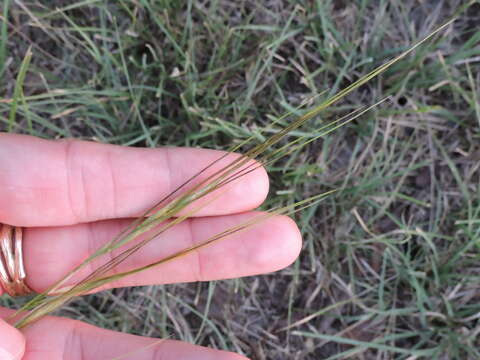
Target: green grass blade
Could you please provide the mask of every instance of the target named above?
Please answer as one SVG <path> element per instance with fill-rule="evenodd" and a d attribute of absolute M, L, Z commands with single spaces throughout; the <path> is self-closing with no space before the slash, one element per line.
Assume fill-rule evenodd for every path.
<path fill-rule="evenodd" d="M 1 28 L 0 39 L 0 79 L 2 79 L 4 71 L 5 71 L 7 54 L 8 32 L 8 16 L 9 12 L 10 0 L 5 0 L 3 6 L 3 15 L 2 13 L 3 19 Z"/>
<path fill-rule="evenodd" d="M 23 85 L 25 78 L 27 72 L 31 61 L 32 55 L 31 46 L 27 51 L 25 56 L 22 62 L 18 73 L 14 90 L 13 100 L 11 106 L 9 115 L 9 119 L 8 132 L 12 132 L 15 124 L 17 109 L 19 101 L 22 101 L 23 95 Z"/>

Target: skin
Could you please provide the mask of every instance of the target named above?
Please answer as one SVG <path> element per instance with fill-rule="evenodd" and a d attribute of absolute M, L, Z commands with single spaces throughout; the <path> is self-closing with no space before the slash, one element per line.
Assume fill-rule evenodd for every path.
<path fill-rule="evenodd" d="M 77 141 L 49 141 L 27 136 L 0 134 L 0 222 L 24 227 L 24 254 L 29 286 L 36 291 L 44 290 L 101 245 L 108 241 L 136 216 L 223 154 L 212 150 L 179 148 L 141 149 Z M 121 359 L 202 360 L 242 360 L 243 356 L 171 340 L 160 340 L 107 331 L 75 320 L 52 317 L 45 318 L 20 332 L 4 321 L 12 310 L 0 308 L 0 359 L 49 360 L 77 360 L 110 359 L 131 354 Z M 295 260 L 301 248 L 301 235 L 295 223 L 288 217 L 276 216 L 251 228 L 175 261 L 124 279 L 108 287 L 117 287 L 213 280 L 255 275 L 275 271 L 287 266 Z M 158 237 L 115 269 L 121 271 L 150 263 L 176 251 L 191 246 L 260 213 L 251 211 L 263 202 L 268 192 L 268 178 L 264 168 L 259 168 L 240 179 L 227 185 L 220 196 L 206 205 L 195 216 Z M 194 180 L 197 181 L 232 161 L 234 155 L 230 155 Z M 85 269 L 83 276 L 93 269 Z"/>

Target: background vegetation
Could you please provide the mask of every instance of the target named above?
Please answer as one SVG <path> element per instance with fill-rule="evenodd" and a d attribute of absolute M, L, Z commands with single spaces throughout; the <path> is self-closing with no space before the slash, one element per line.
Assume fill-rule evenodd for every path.
<path fill-rule="evenodd" d="M 480 220 L 479 172 L 480 162 L 480 29 L 480 2 L 472 2 L 447 31 L 292 135 L 291 139 L 300 136 L 312 136 L 321 123 L 390 95 L 392 100 L 354 122 L 295 153 L 269 169 L 272 187 L 267 205 L 292 203 L 325 189 L 354 185 L 354 191 L 344 192 L 296 216 L 305 237 L 304 250 L 299 260 L 289 268 L 274 274 L 231 281 L 122 289 L 81 298 L 62 310 L 62 314 L 104 327 L 142 335 L 176 338 L 203 345 L 238 351 L 254 359 L 386 359 L 397 358 L 480 359 L 480 267 L 479 262 Z M 50 138 L 74 137 L 131 146 L 193 146 L 223 149 L 254 134 L 259 140 L 270 131 L 269 122 L 321 91 L 326 97 L 410 46 L 452 16 L 467 1 L 453 0 L 302 0 L 211 0 L 187 1 L 161 0 L 77 1 L 3 0 L 0 4 L 0 129 Z M 28 47 L 33 49 L 30 63 L 26 57 Z M 4 297 L 3 305 L 16 306 Z"/>

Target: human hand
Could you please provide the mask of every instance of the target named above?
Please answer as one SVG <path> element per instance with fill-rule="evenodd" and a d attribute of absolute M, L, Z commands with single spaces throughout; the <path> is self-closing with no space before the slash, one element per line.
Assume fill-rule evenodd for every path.
<path fill-rule="evenodd" d="M 0 134 L 0 223 L 25 227 L 23 244 L 28 286 L 38 292 L 44 291 L 103 244 L 109 241 L 134 218 L 220 156 L 221 152 L 210 150 L 179 148 L 143 149 L 76 141 L 49 141 L 27 136 Z M 148 346 L 158 340 L 104 330 L 74 320 L 52 317 L 47 317 L 19 332 L 0 319 L 0 359 L 48 360 L 73 359 L 87 360 L 110 359 L 134 352 L 128 359 L 223 360 L 241 360 L 242 356 L 170 340 L 161 341 L 153 346 Z M 249 229 L 176 260 L 110 284 L 109 287 L 118 287 L 225 279 L 271 272 L 287 266 L 296 259 L 301 247 L 300 233 L 294 222 L 286 216 L 276 216 Z M 251 210 L 262 203 L 268 193 L 268 179 L 264 169 L 258 169 L 225 186 L 223 195 L 209 203 L 191 218 L 167 231 L 118 266 L 115 270 L 124 271 L 151 263 L 170 254 L 200 242 L 257 214 Z M 198 180 L 231 161 L 231 157 L 220 162 L 200 176 Z M 94 269 L 83 269 L 72 281 L 80 280 Z M 0 308 L 0 318 L 6 318 L 12 310 Z M 95 268 L 103 263 L 95 262 Z"/>

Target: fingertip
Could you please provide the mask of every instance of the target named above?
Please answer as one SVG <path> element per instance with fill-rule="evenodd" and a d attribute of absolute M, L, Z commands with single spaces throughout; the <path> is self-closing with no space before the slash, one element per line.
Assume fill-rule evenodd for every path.
<path fill-rule="evenodd" d="M 257 206 L 261 205 L 266 199 L 268 195 L 270 186 L 268 173 L 264 167 L 259 164 L 258 166 L 260 166 L 254 171 L 257 171 L 256 177 L 257 177 L 256 181 L 257 201 L 258 203 L 255 205 Z"/>
<path fill-rule="evenodd" d="M 302 248 L 302 236 L 299 228 L 294 220 L 287 216 L 278 216 L 273 219 L 274 223 L 275 231 L 277 234 L 277 239 L 273 239 L 275 242 L 276 256 L 277 254 L 276 271 L 290 266 L 298 257 Z"/>
<path fill-rule="evenodd" d="M 245 243 L 248 248 L 248 260 L 251 268 L 256 269 L 256 273 L 267 273 L 277 271 L 289 266 L 296 260 L 301 250 L 302 244 L 302 239 L 300 231 L 294 221 L 287 216 L 276 216 L 266 221 L 262 226 L 256 228 L 254 234 L 255 238 Z"/>
<path fill-rule="evenodd" d="M 219 181 L 220 185 L 212 194 L 208 194 L 204 197 L 196 201 L 194 206 L 202 209 L 193 216 L 216 216 L 240 213 L 255 209 L 265 201 L 269 191 L 269 179 L 266 169 L 257 161 L 253 160 L 249 160 L 244 163 L 242 158 L 242 166 L 235 168 L 234 164 L 242 155 L 235 153 L 229 153 L 230 157 L 226 157 L 217 163 L 210 171 L 218 173 L 210 183 Z M 188 152 L 196 153 L 199 158 L 204 158 L 211 157 L 210 161 L 215 161 L 215 157 L 225 153 L 218 151 L 199 149 L 176 149 L 178 153 L 187 158 Z M 197 180 L 201 182 L 208 173 L 199 176 Z M 192 208 L 187 208 L 187 213 Z M 203 207 L 199 205 L 203 203 Z"/>
<path fill-rule="evenodd" d="M 288 235 L 287 246 L 288 247 L 286 255 L 286 262 L 285 266 L 291 265 L 299 256 L 302 249 L 303 241 L 301 232 L 298 226 L 295 221 L 291 218 L 287 216 L 283 216 L 286 228 L 286 231 Z"/>
<path fill-rule="evenodd" d="M 249 160 L 236 170 L 231 169 L 232 173 L 226 172 L 226 184 L 220 197 L 210 204 L 207 215 L 221 215 L 245 212 L 256 208 L 264 202 L 269 192 L 269 178 L 266 170 L 257 160 Z M 233 152 L 231 157 L 222 162 L 220 166 L 228 166 L 227 164 L 238 160 L 242 155 Z"/>
<path fill-rule="evenodd" d="M 243 206 L 239 211 L 245 211 L 255 209 L 263 203 L 267 197 L 269 190 L 269 177 L 265 168 L 261 164 L 254 160 L 253 163 L 247 165 L 253 170 L 249 173 L 247 173 L 243 179 L 238 179 L 242 181 L 235 189 L 237 193 L 236 197 Z"/>

